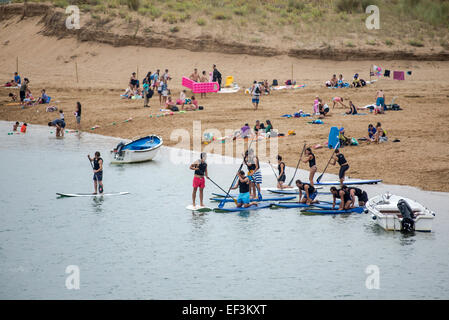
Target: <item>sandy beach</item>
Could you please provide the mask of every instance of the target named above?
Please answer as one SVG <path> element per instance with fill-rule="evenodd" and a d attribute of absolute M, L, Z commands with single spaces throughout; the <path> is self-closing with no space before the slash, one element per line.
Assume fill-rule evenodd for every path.
<path fill-rule="evenodd" d="M 0 37 L 0 76 L 3 82 L 10 80 L 16 68 L 16 57 L 18 56 L 20 76 L 30 78 L 30 89 L 36 98 L 44 87 L 53 100 L 50 104 L 64 110 L 68 128 L 75 128 L 74 108 L 78 100 L 83 104 L 82 130 L 104 135 L 131 138 L 152 133 L 162 136 L 166 145 L 176 145 L 178 141 L 170 141 L 170 135 L 174 129 L 185 129 L 192 133 L 192 122 L 199 119 L 204 133 L 216 128 L 224 134 L 226 129 L 237 130 L 246 122 L 253 126 L 256 120 L 269 121 L 283 134 L 293 129 L 297 135 L 279 138 L 279 151 L 288 166 L 295 166 L 304 142 L 311 146 L 326 144 L 330 126 L 345 127 L 347 136 L 358 138 L 366 137 L 368 124 L 381 122 L 391 141 L 379 145 L 360 142 L 360 146 L 346 147 L 342 150 L 351 166 L 348 174 L 351 178 L 382 179 L 385 183 L 416 186 L 425 190 L 449 191 L 449 129 L 448 125 L 449 81 L 445 76 L 449 70 L 449 62 L 429 61 L 336 61 L 307 59 L 301 60 L 285 56 L 267 57 L 198 52 L 129 46 L 116 48 L 108 45 L 42 36 L 38 34 L 37 18 L 17 24 L 2 23 Z M 140 80 L 149 71 L 168 68 L 173 79 L 169 84 L 173 99 L 179 98 L 182 76 L 188 76 L 194 69 L 210 71 L 215 63 L 224 77 L 231 75 L 242 88 L 248 88 L 254 80 L 278 79 L 281 83 L 292 76 L 300 84 L 306 84 L 306 88 L 277 91 L 261 98 L 260 110 L 253 111 L 250 98 L 242 89 L 236 94 L 211 93 L 199 101 L 205 110 L 157 118 L 149 115 L 161 114 L 157 96 L 150 101 L 151 108 L 143 108 L 143 100 L 124 100 L 119 98 L 127 86 L 131 72 L 138 71 Z M 382 77 L 374 83 L 363 88 L 329 89 L 323 85 L 334 74 L 343 74 L 346 80 L 351 79 L 354 73 L 359 73 L 362 79 L 369 80 L 369 69 L 372 64 L 391 70 L 413 71 L 403 82 Z M 8 92 L 18 93 L 18 89 L 2 89 L 0 93 L 0 119 L 44 125 L 57 117 L 57 113 L 47 113 L 43 105 L 23 109 L 17 105 L 9 105 Z M 374 103 L 377 89 L 384 89 L 387 104 L 394 97 L 403 110 L 387 112 L 383 115 L 346 116 L 341 108 L 332 109 L 332 97 L 338 95 L 360 107 Z M 331 106 L 331 112 L 322 125 L 309 124 L 310 118 L 281 118 L 282 114 L 292 114 L 301 109 L 308 113 L 312 112 L 313 99 L 318 96 Z M 319 173 L 323 170 L 330 155 L 329 149 L 323 148 L 315 151 Z M 18 26 L 22 37 L 28 40 L 24 43 L 12 33 Z M 328 173 L 338 173 L 338 167 L 329 167 Z M 75 71 L 75 61 L 78 69 L 78 83 Z M 220 153 L 221 145 L 213 151 Z M 3 139 L 7 139 L 7 133 L 3 132 Z M 307 169 L 305 163 L 300 168 Z M 401 142 L 393 143 L 396 138 Z"/>

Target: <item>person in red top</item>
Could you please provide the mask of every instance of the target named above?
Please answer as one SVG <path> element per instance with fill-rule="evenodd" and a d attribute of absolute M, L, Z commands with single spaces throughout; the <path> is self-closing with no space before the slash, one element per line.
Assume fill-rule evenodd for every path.
<path fill-rule="evenodd" d="M 23 123 L 23 125 L 21 127 L 21 131 L 22 133 L 26 133 L 27 127 L 27 123 Z"/>

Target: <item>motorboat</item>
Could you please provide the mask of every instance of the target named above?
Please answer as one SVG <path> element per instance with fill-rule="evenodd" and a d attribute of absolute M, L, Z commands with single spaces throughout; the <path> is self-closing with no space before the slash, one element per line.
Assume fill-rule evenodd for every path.
<path fill-rule="evenodd" d="M 111 163 L 115 164 L 130 163 L 142 162 L 151 160 L 158 154 L 159 148 L 163 145 L 163 141 L 161 137 L 154 135 L 150 135 L 133 140 L 126 144 L 124 142 L 120 142 L 117 147 L 111 150 L 112 159 Z"/>
<path fill-rule="evenodd" d="M 385 230 L 392 231 L 410 232 L 414 231 L 431 232 L 433 221 L 435 216 L 434 212 L 417 202 L 408 198 L 396 195 L 393 195 L 388 192 L 369 199 L 366 205 L 366 213 L 370 212 L 374 221 Z"/>

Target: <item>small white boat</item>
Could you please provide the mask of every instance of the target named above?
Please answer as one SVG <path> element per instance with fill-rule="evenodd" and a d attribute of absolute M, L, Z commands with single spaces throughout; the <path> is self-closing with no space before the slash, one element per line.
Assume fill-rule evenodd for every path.
<path fill-rule="evenodd" d="M 233 83 L 231 87 L 223 87 L 217 92 L 222 93 L 235 93 L 239 91 L 240 89 L 240 88 L 237 83 Z"/>
<path fill-rule="evenodd" d="M 122 142 L 117 145 L 118 146 L 111 151 L 112 159 L 111 164 L 131 163 L 150 161 L 158 154 L 159 148 L 163 145 L 163 141 L 161 137 L 154 135 L 150 135 L 145 137 L 137 139 L 127 144 Z"/>
<path fill-rule="evenodd" d="M 390 231 L 414 231 L 431 232 L 433 221 L 435 216 L 434 212 L 415 201 L 407 198 L 391 194 L 387 192 L 387 193 L 373 197 L 366 203 L 366 210 L 372 214 L 372 217 L 375 222 L 384 229 Z"/>

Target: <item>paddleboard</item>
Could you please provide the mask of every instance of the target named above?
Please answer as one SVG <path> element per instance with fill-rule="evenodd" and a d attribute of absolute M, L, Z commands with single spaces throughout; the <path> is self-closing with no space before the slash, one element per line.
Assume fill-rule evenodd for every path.
<path fill-rule="evenodd" d="M 331 127 L 328 138 L 328 148 L 330 149 L 334 149 L 337 145 L 339 141 L 339 128 L 337 127 Z"/>
<path fill-rule="evenodd" d="M 318 203 L 310 205 L 304 203 L 292 202 L 281 202 L 274 205 L 274 206 L 282 208 L 311 208 L 313 207 L 323 209 L 332 209 L 332 205 L 328 204 L 320 204 Z"/>
<path fill-rule="evenodd" d="M 212 210 L 211 208 L 204 206 L 197 206 L 189 205 L 185 208 L 188 210 L 194 211 L 197 212 L 208 212 Z"/>
<path fill-rule="evenodd" d="M 344 184 L 347 185 L 352 185 L 371 184 L 376 184 L 383 181 L 380 179 L 377 179 L 373 180 L 348 180 L 344 181 Z M 340 183 L 340 181 L 328 181 L 324 182 L 315 182 L 316 185 L 339 185 Z"/>
<path fill-rule="evenodd" d="M 358 207 L 346 210 L 345 210 L 327 209 L 309 209 L 301 210 L 301 213 L 306 214 L 342 214 L 359 213 L 363 213 L 364 211 L 364 207 Z"/>
<path fill-rule="evenodd" d="M 288 200 L 292 200 L 296 198 L 295 196 L 290 196 L 292 197 L 275 197 L 259 199 L 253 199 L 249 200 L 252 202 L 269 201 L 277 201 Z M 224 202 L 233 202 L 235 201 L 231 198 L 227 198 L 225 199 L 222 197 L 218 197 L 214 198 L 209 198 L 213 201 L 220 202 L 224 200 Z"/>
<path fill-rule="evenodd" d="M 128 192 L 116 192 L 112 193 L 95 194 L 89 193 L 56 193 L 58 196 L 63 197 L 93 197 L 104 196 L 108 196 L 125 195 L 130 193 Z"/>
<path fill-rule="evenodd" d="M 243 211 L 258 210 L 271 207 L 273 205 L 270 203 L 266 203 L 264 204 L 260 204 L 257 206 L 254 205 L 249 207 L 243 208 L 245 207 L 240 207 L 222 208 L 215 208 L 214 211 L 217 212 L 236 212 Z"/>

